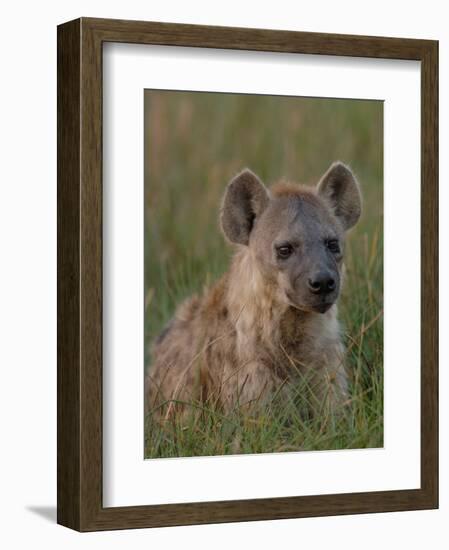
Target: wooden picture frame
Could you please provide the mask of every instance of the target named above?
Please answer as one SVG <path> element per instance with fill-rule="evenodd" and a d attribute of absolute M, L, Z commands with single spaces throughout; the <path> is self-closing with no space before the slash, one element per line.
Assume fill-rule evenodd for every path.
<path fill-rule="evenodd" d="M 58 523 L 82 531 L 276 519 L 437 508 L 438 504 L 438 135 L 438 42 L 426 40 L 356 36 L 99 19 L 82 18 L 58 26 L 58 386 Z M 421 255 L 421 489 L 243 500 L 105 508 L 102 502 L 102 46 L 105 41 L 210 48 L 410 60 L 421 61 Z"/>

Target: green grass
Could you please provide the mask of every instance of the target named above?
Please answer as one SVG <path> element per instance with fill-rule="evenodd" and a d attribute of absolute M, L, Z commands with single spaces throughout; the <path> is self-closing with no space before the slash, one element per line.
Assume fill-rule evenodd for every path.
<path fill-rule="evenodd" d="M 298 384 L 295 397 L 288 403 L 275 398 L 258 418 L 250 418 L 237 407 L 228 415 L 201 403 L 191 403 L 192 414 L 188 425 L 179 425 L 174 417 L 163 429 L 146 418 L 145 451 L 147 457 L 165 457 L 375 447 L 383 446 L 383 174 L 383 107 L 381 102 L 197 93 L 146 91 L 145 103 L 145 366 L 152 369 L 148 345 L 172 316 L 177 305 L 185 298 L 219 277 L 227 269 L 232 250 L 225 242 L 218 225 L 218 209 L 226 184 L 235 173 L 247 165 L 269 185 L 281 177 L 314 185 L 333 160 L 342 160 L 352 167 L 361 182 L 364 201 L 363 218 L 349 236 L 345 255 L 346 277 L 339 308 L 347 349 L 347 366 L 352 378 L 350 402 L 346 414 L 333 418 L 325 414 L 309 415 L 305 389 Z"/>

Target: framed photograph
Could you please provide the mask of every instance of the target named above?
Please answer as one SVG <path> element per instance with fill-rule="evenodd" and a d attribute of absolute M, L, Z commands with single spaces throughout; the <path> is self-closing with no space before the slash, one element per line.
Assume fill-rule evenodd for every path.
<path fill-rule="evenodd" d="M 82 531 L 305 517 L 438 508 L 438 45 L 436 41 L 82 18 L 58 26 L 58 523 Z"/>

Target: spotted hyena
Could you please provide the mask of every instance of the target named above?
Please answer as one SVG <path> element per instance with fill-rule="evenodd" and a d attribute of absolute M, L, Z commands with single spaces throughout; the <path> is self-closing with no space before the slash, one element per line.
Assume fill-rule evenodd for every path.
<path fill-rule="evenodd" d="M 226 412 L 237 405 L 262 404 L 281 388 L 284 392 L 299 375 L 307 375 L 316 401 L 338 410 L 347 399 L 348 379 L 344 364 L 344 351 L 337 314 L 337 304 L 342 282 L 343 256 L 347 231 L 357 223 L 361 213 L 361 194 L 356 178 L 347 166 L 338 162 L 333 164 L 314 188 L 280 182 L 268 190 L 253 172 L 247 169 L 235 176 L 226 188 L 220 214 L 221 227 L 225 236 L 236 248 L 229 270 L 210 288 L 201 295 L 192 296 L 179 306 L 173 318 L 155 341 L 152 350 L 153 363 L 149 368 L 146 383 L 146 409 L 165 417 L 178 410 L 186 410 L 186 403 L 199 400 L 212 402 Z"/>

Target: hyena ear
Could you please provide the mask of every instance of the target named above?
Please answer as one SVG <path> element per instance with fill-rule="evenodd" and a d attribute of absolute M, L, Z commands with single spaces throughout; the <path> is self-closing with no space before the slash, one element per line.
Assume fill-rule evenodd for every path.
<path fill-rule="evenodd" d="M 348 230 L 356 224 L 360 217 L 362 203 L 361 198 L 361 194 L 358 182 L 352 172 L 347 166 L 340 162 L 335 162 L 322 177 L 317 187 L 318 194 L 325 199 L 341 222 L 344 230 Z"/>
<path fill-rule="evenodd" d="M 254 224 L 255 219 L 260 216 L 267 206 L 269 201 L 268 191 L 258 177 L 249 169 L 245 169 L 231 180 L 227 187 L 222 204 L 220 217 L 222 230 L 229 241 L 234 243 L 247 245 L 249 241 L 249 237 Z"/>

